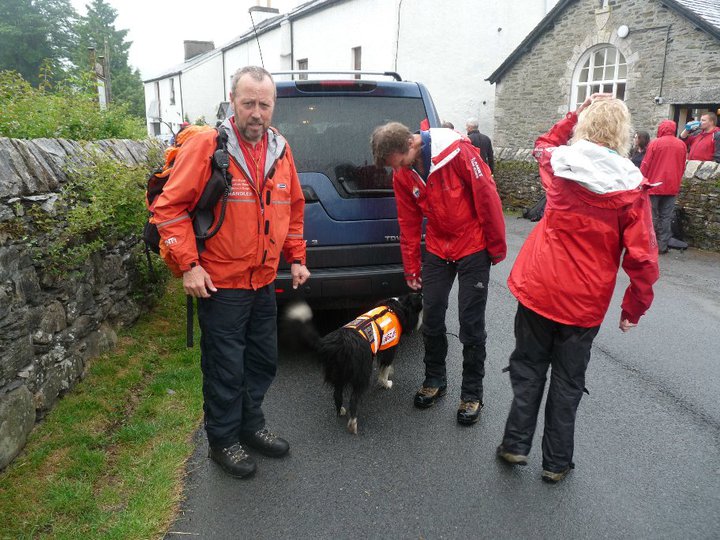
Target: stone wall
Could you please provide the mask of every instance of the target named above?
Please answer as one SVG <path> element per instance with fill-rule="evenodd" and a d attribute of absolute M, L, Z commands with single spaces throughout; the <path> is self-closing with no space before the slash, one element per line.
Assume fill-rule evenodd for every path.
<path fill-rule="evenodd" d="M 66 167 L 89 165 L 97 151 L 129 165 L 146 165 L 151 148 L 162 149 L 150 141 L 113 140 L 84 143 L 62 140 L 39 139 L 30 141 L 0 138 L 0 469 L 4 468 L 22 448 L 36 421 L 48 411 L 62 394 L 68 390 L 83 376 L 88 360 L 110 349 L 116 342 L 116 328 L 133 323 L 143 310 L 145 302 L 136 300 L 143 295 L 139 287 L 143 281 L 135 252 L 137 239 L 126 239 L 89 258 L 82 266 L 61 277 L 50 274 L 38 260 L 38 246 L 49 245 L 57 231 L 49 231 L 45 236 L 29 238 L 23 235 L 34 219 L 63 212 L 56 204 L 61 188 L 67 181 Z"/>
<path fill-rule="evenodd" d="M 632 115 L 635 128 L 654 134 L 660 121 L 672 117 L 671 104 L 699 104 L 716 103 L 720 94 L 720 41 L 699 29 L 684 17 L 666 7 L 658 0 L 610 0 L 608 8 L 599 8 L 598 0 L 578 0 L 569 4 L 554 22 L 504 74 L 496 86 L 495 127 L 493 143 L 498 146 L 521 148 L 531 147 L 538 136 L 545 132 L 569 110 L 573 75 L 584 53 L 596 45 L 610 44 L 618 48 L 628 62 L 627 85 L 625 99 Z M 619 38 L 616 31 L 621 24 L 630 27 L 627 38 Z M 663 97 L 661 105 L 654 102 L 657 96 Z"/>
<path fill-rule="evenodd" d="M 681 210 L 684 239 L 693 247 L 720 252 L 720 164 L 712 162 L 688 161 L 677 203 Z M 543 193 L 536 163 L 530 149 L 495 148 L 495 179 L 504 208 L 519 211 L 529 207 L 539 200 Z"/>

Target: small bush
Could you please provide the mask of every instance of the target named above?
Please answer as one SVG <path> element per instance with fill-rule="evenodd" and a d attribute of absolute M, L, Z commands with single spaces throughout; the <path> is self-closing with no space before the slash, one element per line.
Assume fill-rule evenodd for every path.
<path fill-rule="evenodd" d="M 91 77 L 72 78 L 59 84 L 54 89 L 46 78 L 39 89 L 34 88 L 17 73 L 9 71 L 0 71 L 0 136 L 24 139 L 43 138 L 61 138 L 75 140 L 91 140 L 115 138 L 140 139 L 147 137 L 145 126 L 141 119 L 129 115 L 126 106 L 112 104 L 105 110 L 101 110 L 97 101 L 97 90 Z"/>

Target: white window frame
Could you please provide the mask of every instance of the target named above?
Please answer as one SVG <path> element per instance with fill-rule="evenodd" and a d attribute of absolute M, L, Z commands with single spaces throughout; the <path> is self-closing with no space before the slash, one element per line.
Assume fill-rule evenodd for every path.
<path fill-rule="evenodd" d="M 570 110 L 576 110 L 588 95 L 597 92 L 610 92 L 617 98 L 620 89 L 620 99 L 627 100 L 627 81 L 628 67 L 627 60 L 619 49 L 610 43 L 603 43 L 588 49 L 580 58 L 576 65 L 572 80 Z M 607 65 L 608 52 L 615 52 L 615 61 Z M 581 82 L 581 77 L 586 66 L 588 68 L 587 80 Z M 603 52 L 603 64 L 595 64 L 598 59 L 597 54 Z M 596 78 L 597 70 L 601 70 L 600 76 Z"/>

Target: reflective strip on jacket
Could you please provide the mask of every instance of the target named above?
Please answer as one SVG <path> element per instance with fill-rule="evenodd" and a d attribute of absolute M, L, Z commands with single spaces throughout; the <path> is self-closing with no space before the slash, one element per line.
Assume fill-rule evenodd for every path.
<path fill-rule="evenodd" d="M 344 326 L 346 328 L 354 329 L 365 339 L 369 342 L 373 355 L 376 355 L 378 351 L 385 350 L 398 345 L 402 333 L 402 329 L 395 313 L 390 310 L 387 306 L 381 306 L 373 309 L 358 317 Z"/>
<path fill-rule="evenodd" d="M 164 246 L 183 272 L 189 270 L 193 263 L 200 263 L 218 288 L 258 289 L 272 283 L 275 279 L 281 250 L 289 262 L 298 260 L 305 264 L 305 243 L 303 239 L 304 199 L 291 152 L 284 138 L 272 129 L 268 131 L 266 162 L 263 186 L 254 186 L 235 133 L 227 119 L 220 128 L 228 132 L 229 172 L 232 177 L 232 188 L 228 199 L 224 221 L 218 233 L 212 238 L 205 241 L 205 250 L 198 255 L 190 214 L 200 197 L 211 173 L 211 158 L 216 148 L 215 132 L 201 133 L 187 141 L 175 162 L 172 173 L 154 208 L 153 222 L 157 225 Z M 214 210 L 215 220 L 220 216 L 221 200 Z"/>
<path fill-rule="evenodd" d="M 570 113 L 537 141 L 534 154 L 539 163 L 541 180 L 547 196 L 546 210 L 543 217 L 527 238 L 519 253 L 508 280 L 510 290 L 520 303 L 544 317 L 563 324 L 591 328 L 601 324 L 613 294 L 620 263 L 631 280 L 622 302 L 622 318 L 636 324 L 649 307 L 653 298 L 652 286 L 659 276 L 657 243 L 653 229 L 647 184 L 631 161 L 607 149 L 586 141 L 580 141 L 569 147 L 565 146 L 577 121 L 576 113 Z M 588 180 L 566 178 L 585 166 L 607 172 L 603 155 L 616 166 L 615 174 L 600 191 Z M 579 145 L 593 155 L 578 155 L 579 162 L 561 172 L 567 177 L 560 177 L 552 162 L 558 158 L 557 153 L 582 152 L 572 147 Z M 626 189 L 614 190 L 613 181 L 624 185 Z"/>
<path fill-rule="evenodd" d="M 427 218 L 425 239 L 427 251 L 445 260 L 456 261 L 468 255 L 487 249 L 493 264 L 502 261 L 506 255 L 505 226 L 501 203 L 491 171 L 469 140 L 450 129 L 434 128 L 429 130 L 431 139 L 431 166 L 426 182 L 414 170 L 403 168 L 395 169 L 393 179 L 401 237 L 400 242 L 406 277 L 420 276 L 421 264 L 421 238 L 423 217 Z"/>

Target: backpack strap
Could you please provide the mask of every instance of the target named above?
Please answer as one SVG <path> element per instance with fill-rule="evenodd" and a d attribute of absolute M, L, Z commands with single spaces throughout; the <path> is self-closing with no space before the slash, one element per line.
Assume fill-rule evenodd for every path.
<path fill-rule="evenodd" d="M 228 141 L 228 133 L 221 127 L 217 129 L 216 148 L 211 159 L 211 175 L 192 214 L 193 220 L 193 228 L 195 232 L 198 254 L 202 253 L 205 249 L 205 241 L 213 237 L 220 229 L 224 220 L 227 202 L 232 186 L 232 177 L 228 172 L 230 161 L 227 145 Z M 214 227 L 209 230 L 214 220 L 214 209 L 219 198 L 223 198 L 219 217 Z"/>

